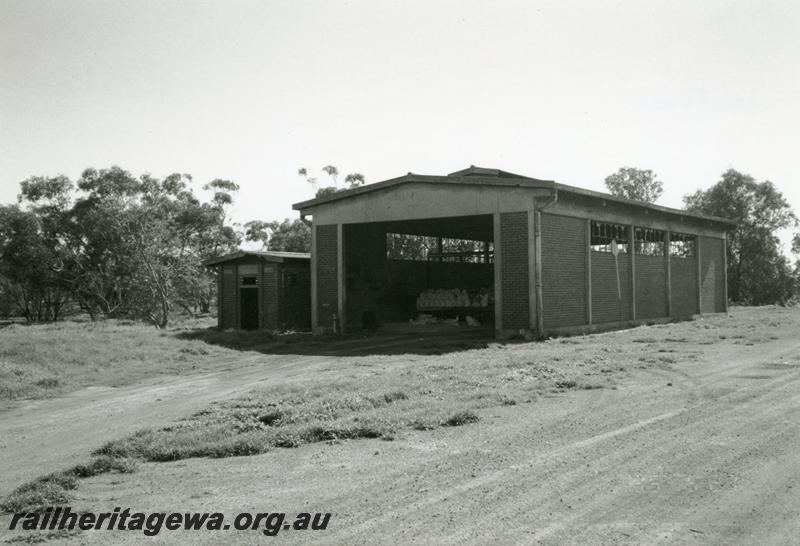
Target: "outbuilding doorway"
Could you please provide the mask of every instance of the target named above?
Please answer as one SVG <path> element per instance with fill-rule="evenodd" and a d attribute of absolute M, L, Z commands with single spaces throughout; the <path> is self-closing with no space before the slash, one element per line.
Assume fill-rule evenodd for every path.
<path fill-rule="evenodd" d="M 252 330 L 259 328 L 258 298 L 258 289 L 256 285 L 251 287 L 244 287 L 240 288 L 240 325 L 241 329 Z"/>

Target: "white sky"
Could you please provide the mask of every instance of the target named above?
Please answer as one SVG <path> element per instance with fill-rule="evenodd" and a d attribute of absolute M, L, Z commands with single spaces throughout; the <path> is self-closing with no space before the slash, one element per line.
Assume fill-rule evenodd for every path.
<path fill-rule="evenodd" d="M 208 1 L 0 0 L 0 202 L 14 201 L 20 181 L 33 174 L 78 176 L 85 167 L 121 166 L 136 174 L 192 173 L 199 185 L 217 177 L 232 179 L 242 186 L 233 215 L 237 221 L 294 217 L 291 203 L 312 197 L 311 188 L 295 173 L 302 165 L 313 171 L 332 163 L 343 173 L 362 172 L 370 183 L 407 173 L 443 174 L 475 164 L 603 191 L 603 178 L 622 165 L 653 169 L 666 184 L 661 204 L 680 207 L 682 194 L 712 185 L 729 166 L 775 183 L 800 212 L 800 184 L 796 184 L 800 119 L 800 2 L 790 1 L 430 1 Z"/>

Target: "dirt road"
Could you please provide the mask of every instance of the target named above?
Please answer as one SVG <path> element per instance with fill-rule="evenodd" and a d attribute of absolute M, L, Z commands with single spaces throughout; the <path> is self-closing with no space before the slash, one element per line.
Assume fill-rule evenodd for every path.
<path fill-rule="evenodd" d="M 328 359 L 310 356 L 274 356 L 248 353 L 227 364 L 221 362 L 222 371 L 185 376 L 162 376 L 127 387 L 94 387 L 71 393 L 63 397 L 21 402 L 12 409 L 0 412 L 0 469 L 0 493 L 4 494 L 21 484 L 47 473 L 64 469 L 89 459 L 91 451 L 108 441 L 134 432 L 139 429 L 165 425 L 205 407 L 213 401 L 227 399 L 241 394 L 263 382 L 287 379 L 317 369 L 325 364 Z"/>
<path fill-rule="evenodd" d="M 396 441 L 364 440 L 281 449 L 261 456 L 213 460 L 201 459 L 144 465 L 133 475 L 103 475 L 82 481 L 73 507 L 100 511 L 123 506 L 145 511 L 220 511 L 230 515 L 242 512 L 333 512 L 327 531 L 287 531 L 267 540 L 260 532 L 163 532 L 156 543 L 212 543 L 315 542 L 343 544 L 399 543 L 684 544 L 797 544 L 800 537 L 800 340 L 795 322 L 760 343 L 751 345 L 726 342 L 708 346 L 696 360 L 628 370 L 615 389 L 569 392 L 540 398 L 532 403 L 483 410 L 480 423 L 464 427 L 405 432 Z M 76 543 L 138 542 L 143 537 L 137 532 L 92 532 L 59 539 Z"/>
<path fill-rule="evenodd" d="M 330 340 L 316 349 L 322 354 L 263 354 L 247 350 L 215 361 L 214 371 L 175 376 L 162 375 L 124 387 L 91 387 L 56 398 L 9 402 L 10 408 L 0 408 L 0 486 L 0 497 L 29 480 L 51 472 L 62 470 L 89 459 L 92 451 L 108 441 L 122 437 L 141 429 L 164 426 L 204 408 L 213 402 L 233 398 L 261 385 L 269 382 L 302 381 L 308 374 L 333 373 L 340 367 L 343 359 L 371 354 L 399 354 L 396 358 L 402 359 L 404 349 L 424 347 L 426 343 L 445 347 L 454 340 L 474 343 L 491 334 L 486 331 L 473 330 L 465 334 L 446 334 L 426 333 L 418 335 L 388 334 Z"/>

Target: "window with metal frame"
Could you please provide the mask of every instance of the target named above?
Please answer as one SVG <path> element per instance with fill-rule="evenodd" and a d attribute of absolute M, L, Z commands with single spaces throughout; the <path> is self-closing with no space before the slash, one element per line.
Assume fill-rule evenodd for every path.
<path fill-rule="evenodd" d="M 627 225 L 605 222 L 591 221 L 591 235 L 590 246 L 593 251 L 602 252 L 612 252 L 612 241 L 616 241 L 617 247 L 620 253 L 628 253 L 629 236 L 628 233 L 629 229 Z"/>
<path fill-rule="evenodd" d="M 675 257 L 684 258 L 692 258 L 696 256 L 696 236 L 694 235 L 678 233 L 670 233 L 670 255 Z"/>
<path fill-rule="evenodd" d="M 636 255 L 659 256 L 664 256 L 666 251 L 665 246 L 665 232 L 661 230 L 641 227 L 634 227 L 634 250 Z"/>

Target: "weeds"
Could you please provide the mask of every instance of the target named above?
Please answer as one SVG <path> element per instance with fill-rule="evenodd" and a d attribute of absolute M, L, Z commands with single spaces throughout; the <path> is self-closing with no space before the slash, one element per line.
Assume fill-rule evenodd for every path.
<path fill-rule="evenodd" d="M 225 354 L 233 358 L 241 355 L 199 341 L 179 340 L 174 332 L 163 332 L 164 336 L 156 334 L 153 327 L 128 321 L 109 320 L 94 323 L 62 322 L 30 326 L 14 324 L 0 330 L 0 401 L 49 397 L 93 385 L 125 385 L 156 373 L 180 373 L 192 369 L 209 369 L 219 365 L 219 356 Z"/>
<path fill-rule="evenodd" d="M 627 338 L 591 336 L 530 345 L 498 346 L 446 355 L 391 358 L 388 353 L 339 361 L 326 372 L 255 391 L 246 397 L 212 405 L 185 420 L 158 429 L 144 430 L 101 446 L 90 463 L 37 479 L 15 490 L 2 503 L 3 510 L 28 511 L 67 502 L 79 479 L 104 473 L 133 471 L 132 461 L 172 461 L 189 458 L 246 456 L 321 442 L 333 444 L 343 440 L 368 438 L 390 440 L 403 431 L 462 426 L 478 421 L 481 409 L 529 402 L 552 389 L 598 389 L 609 385 L 611 374 L 636 367 L 638 361 L 649 365 L 670 364 L 687 359 L 691 355 L 680 346 L 664 347 L 663 343 L 692 344 L 751 341 L 767 342 L 768 334 L 760 324 L 748 329 L 747 336 L 719 336 L 722 319 L 702 323 L 654 326 Z M 217 332 L 153 335 L 152 330 L 130 325 L 107 323 L 103 325 L 43 326 L 40 331 L 11 325 L 1 333 L 11 342 L 0 346 L 0 397 L 11 398 L 76 387 L 99 368 L 106 377 L 113 377 L 132 362 L 145 365 L 147 374 L 159 366 L 177 366 L 181 359 L 202 364 L 227 351 L 213 345 L 264 348 L 283 343 L 292 351 L 295 340 L 262 332 Z M 306 337 L 302 342 L 311 354 L 325 343 L 346 345 L 349 341 L 320 341 Z"/>
<path fill-rule="evenodd" d="M 563 389 L 578 388 L 578 383 L 563 377 L 571 365 L 583 365 L 581 360 L 567 358 L 560 343 L 550 345 L 550 352 L 558 351 L 565 361 L 553 364 L 556 354 L 544 354 L 532 361 L 529 350 L 518 350 L 492 354 L 489 361 L 485 352 L 477 351 L 442 357 L 431 357 L 401 364 L 383 364 L 379 356 L 370 358 L 371 369 L 353 364 L 349 370 L 365 370 L 361 373 L 337 374 L 303 382 L 297 385 L 287 384 L 256 391 L 246 397 L 214 404 L 184 420 L 159 429 L 146 430 L 105 444 L 94 455 L 158 462 L 198 457 L 227 457 L 260 454 L 278 448 L 290 448 L 312 443 L 368 438 L 391 440 L 403 429 L 428 430 L 443 426 L 461 426 L 478 421 L 478 410 L 499 405 L 516 405 L 518 400 L 532 400 L 551 384 Z"/>
<path fill-rule="evenodd" d="M 409 398 L 404 391 L 391 391 L 378 394 L 353 394 L 337 397 L 328 396 L 281 399 L 277 402 L 243 399 L 199 412 L 187 420 L 156 430 L 143 430 L 126 438 L 108 443 L 94 453 L 114 458 L 125 457 L 157 462 L 178 460 L 193 457 L 227 457 L 260 454 L 277 447 L 297 447 L 304 444 L 335 440 L 369 438 L 393 439 L 402 422 L 397 417 L 403 413 L 385 408 Z"/>
<path fill-rule="evenodd" d="M 47 475 L 27 483 L 19 487 L 6 497 L 0 506 L 1 509 L 7 512 L 32 512 L 43 511 L 46 507 L 67 503 L 70 498 L 70 491 L 75 490 L 79 478 L 85 478 L 108 472 L 129 473 L 135 471 L 134 461 L 104 457 L 97 457 L 87 465 L 79 465 L 68 470 Z"/>
<path fill-rule="evenodd" d="M 471 423 L 477 422 L 479 418 L 473 411 L 469 410 L 465 410 L 454 414 L 447 418 L 442 424 L 444 426 L 452 426 L 450 427 L 460 426 Z"/>
<path fill-rule="evenodd" d="M 52 389 L 58 387 L 61 383 L 55 378 L 48 377 L 37 381 L 35 385 L 44 389 Z"/>

